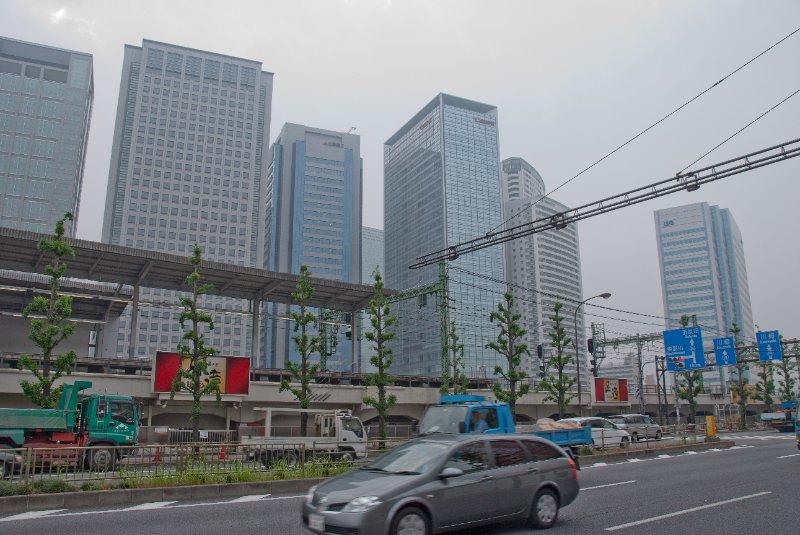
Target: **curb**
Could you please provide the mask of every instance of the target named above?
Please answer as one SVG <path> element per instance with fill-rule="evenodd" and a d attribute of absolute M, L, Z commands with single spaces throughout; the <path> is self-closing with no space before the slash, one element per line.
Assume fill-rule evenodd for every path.
<path fill-rule="evenodd" d="M 302 479 L 203 485 L 88 491 L 0 497 L 0 514 L 17 513 L 40 509 L 63 509 L 145 503 L 159 501 L 195 500 L 242 496 L 252 494 L 270 494 L 300 492 L 305 492 L 312 486 L 327 478 Z"/>
<path fill-rule="evenodd" d="M 589 466 L 596 463 L 634 458 L 642 458 L 655 457 L 659 455 L 678 453 L 689 451 L 700 451 L 712 449 L 725 449 L 735 446 L 734 440 L 720 440 L 712 442 L 701 442 L 694 444 L 686 444 L 647 449 L 638 449 L 612 453 L 579 457 L 582 466 Z"/>

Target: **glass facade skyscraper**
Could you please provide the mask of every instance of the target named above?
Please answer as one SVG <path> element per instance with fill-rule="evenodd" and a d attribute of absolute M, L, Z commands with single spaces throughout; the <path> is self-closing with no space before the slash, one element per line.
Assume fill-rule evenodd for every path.
<path fill-rule="evenodd" d="M 543 345 L 543 353 L 545 361 L 552 350 L 549 334 L 553 327 L 554 304 L 559 301 L 562 305 L 563 325 L 570 338 L 575 337 L 575 307 L 582 299 L 582 278 L 577 224 L 571 224 L 560 230 L 550 230 L 508 242 L 505 246 L 507 276 L 517 309 L 521 315 L 521 324 L 526 332 L 526 340 L 531 354 L 523 357 L 523 367 L 533 378 L 539 372 L 539 363 L 535 349 L 539 344 Z M 567 206 L 545 196 L 546 190 L 543 179 L 533 166 L 521 158 L 508 158 L 502 162 L 502 178 L 503 200 L 509 226 L 515 226 L 541 219 L 568 210 Z M 577 314 L 577 331 L 582 340 L 585 330 L 583 306 Z M 585 344 L 579 340 L 577 345 L 583 369 L 588 371 Z M 577 373 L 574 361 L 564 369 L 567 374 L 574 377 Z"/>
<path fill-rule="evenodd" d="M 679 328 L 681 316 L 696 316 L 697 324 L 702 327 L 705 350 L 713 349 L 713 338 L 728 336 L 733 322 L 741 329 L 740 340 L 753 343 L 755 336 L 742 236 L 730 211 L 704 202 L 655 211 L 655 218 L 664 305 L 665 325 L 667 329 Z M 724 367 L 721 375 L 716 372 L 703 374 L 707 384 L 718 384 L 727 380 Z"/>
<path fill-rule="evenodd" d="M 203 259 L 252 267 L 261 267 L 264 208 L 262 185 L 267 170 L 264 164 L 268 151 L 273 75 L 260 69 L 262 63 L 144 39 L 141 47 L 126 45 L 125 49 L 109 175 L 102 238 L 103 242 L 189 256 L 195 243 L 201 247 Z M 129 309 L 122 318 L 116 353 L 136 358 L 151 358 L 156 350 L 174 350 L 180 339 L 178 296 L 173 292 L 142 287 L 140 317 L 132 318 Z M 207 341 L 223 355 L 251 355 L 252 321 L 245 301 L 209 296 L 202 299 L 203 308 L 214 310 L 215 330 L 207 335 Z M 137 335 L 131 341 L 131 328 Z"/>
<path fill-rule="evenodd" d="M 93 98 L 93 64 L 92 55 L 0 37 L 0 226 L 52 234 L 55 223 L 70 211 L 77 222 Z M 67 236 L 74 237 L 78 226 L 74 223 L 65 226 Z"/>
<path fill-rule="evenodd" d="M 414 270 L 408 269 L 417 257 L 479 236 L 502 225 L 497 111 L 494 106 L 440 93 L 384 144 L 384 182 L 385 276 L 388 287 L 401 290 L 433 284 L 439 279 L 437 265 Z M 496 363 L 501 364 L 497 354 L 484 346 L 497 337 L 497 328 L 488 322 L 489 315 L 503 299 L 505 274 L 502 248 L 497 246 L 463 256 L 448 263 L 449 300 L 446 311 L 438 311 L 434 297 L 400 301 L 391 305 L 398 318 L 397 336 L 393 348 L 393 373 L 438 376 L 441 372 L 440 316 L 455 321 L 457 333 L 464 346 L 464 360 L 467 375 L 490 377 Z"/>
<path fill-rule="evenodd" d="M 264 194 L 265 202 L 264 269 L 299 274 L 301 265 L 307 265 L 312 276 L 353 283 L 361 283 L 361 213 L 362 167 L 359 136 L 293 124 L 285 124 L 271 148 Z M 264 366 L 283 367 L 287 358 L 295 360 L 300 357 L 293 348 L 288 306 L 269 302 L 265 307 L 263 335 L 264 341 Z M 358 367 L 358 351 L 353 352 L 352 341 L 346 338 L 346 330 L 341 321 L 334 321 L 326 326 L 327 370 L 348 371 Z"/>

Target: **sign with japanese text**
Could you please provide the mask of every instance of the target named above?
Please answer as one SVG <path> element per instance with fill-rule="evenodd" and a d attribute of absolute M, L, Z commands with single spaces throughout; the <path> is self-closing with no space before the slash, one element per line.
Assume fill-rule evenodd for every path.
<path fill-rule="evenodd" d="M 606 403 L 628 402 L 628 392 L 627 379 L 594 378 L 595 394 L 594 398 L 595 402 Z"/>
<path fill-rule="evenodd" d="M 250 361 L 249 357 L 225 356 L 214 356 L 208 358 L 208 372 L 202 376 L 202 380 L 207 382 L 214 378 L 219 379 L 221 394 L 247 395 L 249 391 L 249 383 Z M 179 368 L 187 369 L 189 364 L 188 360 L 181 362 L 180 354 L 176 352 L 160 352 L 156 353 L 153 368 L 153 391 L 157 393 L 166 393 L 170 392 L 172 382 Z"/>
<path fill-rule="evenodd" d="M 717 366 L 731 366 L 737 364 L 733 337 L 725 337 L 723 338 L 718 338 L 713 340 L 714 344 L 715 358 Z"/>
<path fill-rule="evenodd" d="M 705 357 L 703 349 L 702 332 L 700 327 L 686 327 L 684 328 L 663 331 L 665 351 L 665 357 L 668 371 L 681 371 L 706 368 Z"/>
<path fill-rule="evenodd" d="M 776 329 L 775 331 L 759 332 L 756 333 L 759 357 L 760 361 L 781 361 L 783 358 L 780 342 L 780 337 L 779 333 Z"/>

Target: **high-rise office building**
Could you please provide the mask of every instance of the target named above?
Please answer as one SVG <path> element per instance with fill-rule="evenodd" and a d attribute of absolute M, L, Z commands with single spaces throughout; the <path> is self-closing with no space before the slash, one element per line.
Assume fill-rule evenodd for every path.
<path fill-rule="evenodd" d="M 362 231 L 362 283 L 366 285 L 374 285 L 373 272 L 377 269 L 380 274 L 385 277 L 384 260 L 384 230 L 363 226 Z M 366 340 L 363 333 L 368 329 L 372 329 L 367 311 L 361 313 L 362 318 L 361 337 L 361 372 L 373 372 L 374 368 L 370 363 L 370 359 L 375 353 L 372 349 L 373 343 Z"/>
<path fill-rule="evenodd" d="M 359 136 L 293 124 L 285 124 L 271 148 L 264 190 L 266 231 L 264 237 L 265 269 L 298 274 L 302 265 L 307 265 L 312 276 L 353 283 L 361 283 L 361 247 L 362 165 Z M 263 328 L 265 366 L 283 367 L 285 360 L 299 358 L 291 340 L 292 330 L 287 305 L 268 303 L 266 307 Z M 358 345 L 346 337 L 346 329 L 339 320 L 326 324 L 325 346 L 327 370 L 348 371 L 358 367 Z"/>
<path fill-rule="evenodd" d="M 200 245 L 203 259 L 252 267 L 261 267 L 264 213 L 262 186 L 266 172 L 273 74 L 263 71 L 259 62 L 144 39 L 141 47 L 126 45 L 113 142 L 102 237 L 104 242 L 189 256 L 195 243 Z M 118 355 L 149 359 L 156 350 L 174 350 L 180 338 L 178 297 L 175 292 L 142 288 L 140 316 L 132 319 L 129 310 L 122 319 L 117 348 Z M 201 305 L 214 311 L 215 329 L 206 340 L 223 355 L 251 355 L 252 322 L 245 302 L 207 295 Z M 131 341 L 130 331 L 137 333 Z"/>
<path fill-rule="evenodd" d="M 577 225 L 571 224 L 560 230 L 551 230 L 514 240 L 505 245 L 507 279 L 521 318 L 520 322 L 525 332 L 530 354 L 523 357 L 523 369 L 533 377 L 538 373 L 540 364 L 535 348 L 541 344 L 543 348 L 543 359 L 547 359 L 553 350 L 549 334 L 553 327 L 554 304 L 560 302 L 563 306 L 560 313 L 563 317 L 562 324 L 570 338 L 575 337 L 575 307 L 583 298 L 579 243 Z M 533 166 L 521 158 L 508 158 L 502 162 L 502 190 L 507 226 L 517 226 L 544 218 L 568 210 L 566 206 L 548 197 L 543 179 Z M 580 308 L 577 315 L 578 351 L 582 369 L 588 372 L 584 339 L 584 310 Z M 575 376 L 577 367 L 574 362 L 564 369 L 568 375 Z"/>
<path fill-rule="evenodd" d="M 52 234 L 55 223 L 70 211 L 77 222 L 93 98 L 93 64 L 92 55 L 0 37 L 0 226 Z M 65 226 L 67 236 L 74 237 L 78 226 L 74 223 Z"/>
<path fill-rule="evenodd" d="M 693 317 L 702 328 L 704 345 L 707 350 L 713 349 L 713 338 L 732 336 L 729 332 L 734 321 L 741 330 L 739 337 L 744 341 L 752 342 L 755 337 L 743 243 L 741 233 L 730 211 L 703 202 L 655 211 L 655 219 L 664 306 L 665 324 L 666 329 L 679 328 L 682 315 Z M 724 384 L 728 377 L 723 368 L 721 373 L 711 372 L 703 375 L 707 384 Z"/>
<path fill-rule="evenodd" d="M 409 268 L 419 256 L 477 237 L 502 226 L 497 111 L 493 106 L 441 93 L 417 113 L 384 144 L 384 184 L 385 274 L 387 286 L 398 290 L 409 289 L 437 283 L 440 268 L 436 265 L 413 270 Z M 396 340 L 393 346 L 393 373 L 438 376 L 442 372 L 440 317 L 455 321 L 457 334 L 464 345 L 464 362 L 467 375 L 491 377 L 495 364 L 506 364 L 485 344 L 496 339 L 498 329 L 487 320 L 502 300 L 505 287 L 502 247 L 495 246 L 448 261 L 448 302 L 446 311 L 438 311 L 435 297 L 430 296 L 396 302 L 392 306 L 399 319 Z"/>

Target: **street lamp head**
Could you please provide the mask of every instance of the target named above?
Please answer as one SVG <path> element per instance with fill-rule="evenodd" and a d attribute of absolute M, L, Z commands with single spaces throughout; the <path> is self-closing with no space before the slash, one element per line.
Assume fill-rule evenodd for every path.
<path fill-rule="evenodd" d="M 611 297 L 611 293 L 606 292 L 599 295 L 599 297 L 600 297 L 604 299 L 608 299 Z"/>

